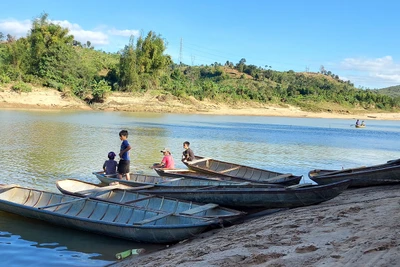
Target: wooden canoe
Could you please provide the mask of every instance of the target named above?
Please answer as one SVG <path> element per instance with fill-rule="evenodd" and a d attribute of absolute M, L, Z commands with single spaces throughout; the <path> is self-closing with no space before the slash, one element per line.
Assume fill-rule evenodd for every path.
<path fill-rule="evenodd" d="M 215 177 L 225 177 L 224 180 L 228 179 L 232 181 L 248 181 L 254 183 L 273 183 L 278 184 L 291 185 L 298 184 L 303 176 L 297 176 L 290 173 L 286 173 L 286 174 L 273 171 L 266 170 L 222 161 L 210 158 L 196 156 L 195 161 L 185 162 L 188 168 L 197 172 L 204 173 L 211 175 Z"/>
<path fill-rule="evenodd" d="M 355 128 L 364 128 L 367 126 L 365 125 L 355 125 Z"/>
<path fill-rule="evenodd" d="M 135 207 L 144 208 L 160 212 L 191 216 L 218 219 L 231 223 L 235 220 L 245 215 L 245 213 L 231 209 L 222 207 L 216 204 L 211 203 L 205 204 L 200 204 L 195 202 L 142 193 L 136 191 L 132 191 L 132 187 L 126 186 L 119 187 L 108 186 L 102 187 L 98 185 L 74 179 L 66 179 L 68 180 L 57 181 L 56 186 L 62 193 L 82 197 L 88 197 L 99 200 L 121 204 L 130 205 Z"/>
<path fill-rule="evenodd" d="M 108 184 L 115 182 L 126 185 L 131 186 L 137 186 L 152 185 L 158 187 L 163 187 L 186 186 L 206 186 L 217 185 L 238 184 L 238 182 L 226 181 L 213 180 L 211 179 L 203 180 L 186 177 L 178 177 L 174 179 L 166 179 L 162 177 L 158 176 L 145 175 L 137 174 L 130 174 L 130 180 L 118 179 L 116 175 L 106 175 L 101 171 L 92 173 L 103 183 Z"/>
<path fill-rule="evenodd" d="M 363 166 L 363 167 L 352 168 L 340 170 L 318 170 L 320 169 L 311 170 L 308 174 L 309 178 L 315 182 L 319 184 L 326 184 L 330 183 L 349 179 L 351 180 L 350 187 L 361 187 L 392 184 L 400 183 L 400 159 L 396 160 L 389 161 L 385 164 L 375 165 L 367 167 Z"/>
<path fill-rule="evenodd" d="M 204 203 L 215 203 L 224 206 L 240 210 L 247 210 L 255 208 L 263 208 L 267 209 L 282 208 L 291 208 L 316 204 L 332 199 L 344 191 L 350 183 L 350 180 L 324 185 L 300 184 L 284 187 L 264 184 L 237 186 L 231 185 L 210 187 L 196 188 L 198 189 L 172 187 L 168 188 L 154 187 L 150 189 L 142 190 L 142 192 L 172 197 L 190 201 L 194 201 Z"/>
<path fill-rule="evenodd" d="M 159 243 L 174 243 L 194 236 L 204 231 L 210 226 L 218 224 L 218 220 L 201 218 L 154 211 L 142 208 L 140 209 L 135 207 L 85 198 L 66 195 L 34 189 L 15 186 L 9 186 L 0 186 L 0 210 L 35 219 L 63 226 L 110 236 L 131 240 L 136 242 Z"/>

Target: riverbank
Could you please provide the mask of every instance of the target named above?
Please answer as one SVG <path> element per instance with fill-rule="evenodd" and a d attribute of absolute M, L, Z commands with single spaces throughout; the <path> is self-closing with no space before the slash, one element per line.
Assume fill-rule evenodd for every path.
<path fill-rule="evenodd" d="M 66 97 L 60 92 L 53 89 L 43 88 L 34 88 L 32 92 L 26 93 L 18 93 L 7 88 L 0 91 L 0 108 L 5 109 L 30 109 L 53 110 L 63 109 L 78 110 L 91 110 L 114 111 L 137 112 L 178 113 L 187 113 L 217 115 L 232 115 L 271 116 L 294 117 L 327 118 L 335 118 L 369 120 L 400 120 L 400 113 L 392 113 L 370 112 L 364 110 L 344 111 L 318 112 L 314 112 L 304 111 L 299 108 L 288 105 L 282 106 L 263 104 L 240 104 L 233 106 L 221 103 L 217 104 L 207 101 L 199 101 L 193 98 L 190 98 L 183 101 L 171 96 L 167 96 L 153 95 L 149 94 L 138 96 L 127 93 L 113 93 L 102 103 L 96 103 L 89 105 L 77 98 L 73 97 Z"/>
<path fill-rule="evenodd" d="M 329 201 L 316 205 L 282 211 L 241 224 L 222 229 L 217 229 L 203 234 L 193 239 L 170 247 L 162 251 L 130 258 L 112 265 L 113 267 L 146 266 L 190 267 L 215 266 L 223 267 L 232 266 L 340 266 L 397 266 L 400 249 L 400 185 L 345 190 L 343 194 Z"/>

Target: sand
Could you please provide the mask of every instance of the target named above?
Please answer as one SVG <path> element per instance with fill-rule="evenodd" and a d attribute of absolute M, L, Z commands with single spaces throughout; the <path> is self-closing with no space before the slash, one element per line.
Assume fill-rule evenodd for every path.
<path fill-rule="evenodd" d="M 184 267 L 217 266 L 223 267 L 242 266 L 389 266 L 399 266 L 400 256 L 400 185 L 393 186 L 381 186 L 348 190 L 332 200 L 316 205 L 281 211 L 240 224 L 207 232 L 185 242 L 173 245 L 166 249 L 158 252 L 132 257 L 112 265 L 116 267 L 139 266 L 174 266 Z"/>
<path fill-rule="evenodd" d="M 351 113 L 345 112 L 319 112 L 319 113 L 304 111 L 299 108 L 288 105 L 283 107 L 275 105 L 265 104 L 254 104 L 250 106 L 246 104 L 232 106 L 224 104 L 217 104 L 207 101 L 198 101 L 193 98 L 184 101 L 172 96 L 152 96 L 151 93 L 141 96 L 117 92 L 113 93 L 102 103 L 94 103 L 90 105 L 75 97 L 63 97 L 63 94 L 53 89 L 43 88 L 34 88 L 32 92 L 26 93 L 18 93 L 7 88 L 0 90 L 0 108 L 5 109 L 30 109 L 53 110 L 65 109 L 84 110 L 118 111 L 137 112 L 179 113 L 181 114 L 190 113 L 216 115 L 232 115 L 273 116 L 296 117 L 325 118 L 339 118 L 355 120 L 400 120 L 400 113 L 392 113 L 370 112 L 364 110 L 360 110 Z"/>

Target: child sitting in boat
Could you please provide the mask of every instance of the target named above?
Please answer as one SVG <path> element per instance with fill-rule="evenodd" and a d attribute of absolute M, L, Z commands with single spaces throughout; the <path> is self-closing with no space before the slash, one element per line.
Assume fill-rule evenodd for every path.
<path fill-rule="evenodd" d="M 117 173 L 117 169 L 118 163 L 114 159 L 116 155 L 113 151 L 112 151 L 108 153 L 108 160 L 105 161 L 103 165 L 103 169 L 106 175 L 114 175 Z"/>
<path fill-rule="evenodd" d="M 163 153 L 163 157 L 161 163 L 156 163 L 150 168 L 158 168 L 173 169 L 175 168 L 174 164 L 174 160 L 169 149 L 167 148 L 164 149 L 159 152 L 161 152 Z"/>
<path fill-rule="evenodd" d="M 193 161 L 195 158 L 193 150 L 188 146 L 190 146 L 190 142 L 189 141 L 185 141 L 183 144 L 183 148 L 185 149 L 182 154 L 182 162 Z"/>

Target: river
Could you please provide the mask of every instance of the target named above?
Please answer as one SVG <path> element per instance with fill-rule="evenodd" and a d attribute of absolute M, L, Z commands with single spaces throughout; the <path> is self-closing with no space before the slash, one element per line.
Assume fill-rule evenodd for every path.
<path fill-rule="evenodd" d="M 380 164 L 400 157 L 400 144 L 399 140 L 400 126 L 399 121 L 382 121 L 374 120 L 366 121 L 367 128 L 358 129 L 354 127 L 355 120 L 248 116 L 226 116 L 84 111 L 44 111 L 0 110 L 0 137 L 1 143 L 0 154 L 0 183 L 5 184 L 11 183 L 56 192 L 55 182 L 62 179 L 75 178 L 94 183 L 99 182 L 92 172 L 101 169 L 109 151 L 118 152 L 120 144 L 119 131 L 125 128 L 129 133 L 128 140 L 132 146 L 131 155 L 131 171 L 153 175 L 157 175 L 149 166 L 162 160 L 160 150 L 166 147 L 170 148 L 178 168 L 186 168 L 180 161 L 182 150 L 182 143 L 187 140 L 196 154 L 226 161 L 287 173 L 303 175 L 304 181 L 308 181 L 307 174 L 309 170 L 317 168 L 326 169 L 335 169 Z M 132 242 L 59 227 L 3 212 L 0 212 L 0 261 L 6 266 L 105 266 L 115 261 L 115 253 L 134 248 L 145 248 L 150 251 L 164 248 L 159 245 L 136 244 Z"/>

